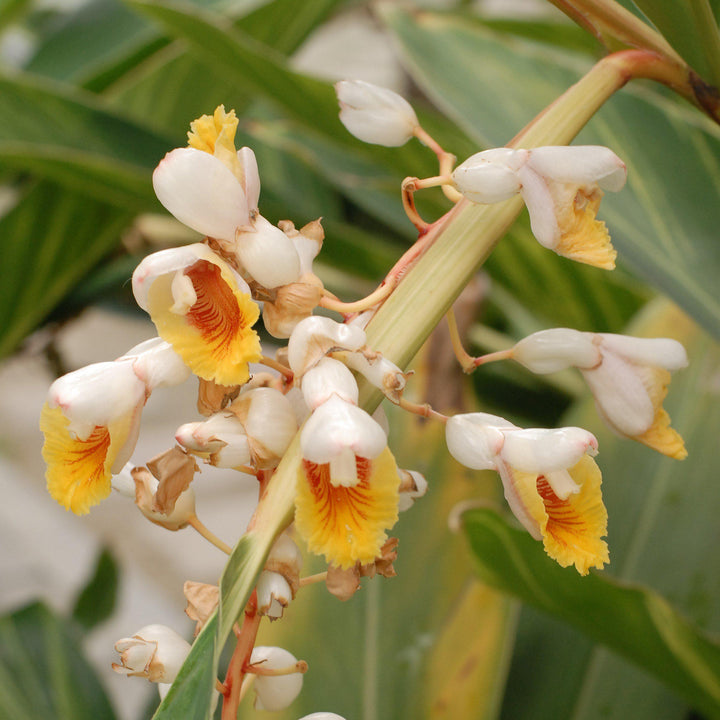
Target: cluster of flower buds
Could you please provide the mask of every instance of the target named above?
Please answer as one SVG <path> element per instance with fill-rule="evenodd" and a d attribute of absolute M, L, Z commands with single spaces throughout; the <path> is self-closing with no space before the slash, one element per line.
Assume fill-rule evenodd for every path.
<path fill-rule="evenodd" d="M 66 375 L 53 383 L 41 417 L 49 493 L 65 507 L 82 514 L 109 494 L 111 485 L 132 498 L 147 519 L 172 531 L 191 526 L 228 554 L 232 550 L 198 521 L 192 486 L 199 461 L 257 476 L 261 496 L 283 458 L 299 447 L 294 528 L 312 553 L 326 557 L 328 572 L 301 579 L 302 557 L 289 529 L 279 536 L 269 554 L 245 613 L 277 620 L 302 586 L 322 578 L 333 595 L 346 600 L 359 589 L 362 577 L 393 577 L 398 541 L 387 533 L 428 487 L 421 473 L 399 468 L 388 446 L 388 424 L 381 407 L 372 416 L 359 405 L 359 375 L 397 406 L 445 422 L 449 453 L 469 468 L 499 472 L 511 511 L 556 561 L 583 574 L 608 562 L 607 515 L 601 499 L 596 438 L 581 428 L 522 429 L 499 417 L 479 412 L 449 417 L 403 398 L 407 374 L 368 344 L 365 327 L 377 305 L 395 287 L 389 282 L 346 312 L 344 323 L 312 314 L 318 305 L 343 312 L 341 302 L 326 292 L 311 267 L 324 239 L 319 220 L 298 229 L 288 220 L 274 226 L 259 214 L 260 180 L 255 156 L 250 148 L 235 149 L 236 114 L 221 107 L 191 123 L 188 147 L 171 150 L 156 169 L 152 179 L 159 201 L 183 224 L 205 236 L 201 242 L 157 252 L 144 259 L 133 274 L 133 291 L 139 306 L 148 312 L 159 335 L 113 362 L 99 363 Z M 412 106 L 393 92 L 358 81 L 337 84 L 341 120 L 357 138 L 394 147 L 416 136 L 439 156 L 440 176 L 425 181 L 410 178 L 403 190 L 441 185 L 451 199 L 493 204 L 520 194 L 529 208 L 533 232 L 542 244 L 565 256 L 609 268 L 616 257 L 604 225 L 594 219 L 603 189 L 620 190 L 625 180 L 625 166 L 609 149 L 592 147 L 487 150 L 452 169 L 453 159 L 421 127 Z M 662 406 L 670 371 L 687 363 L 683 348 L 671 340 L 646 340 L 557 329 L 531 335 L 510 350 L 471 360 L 475 367 L 493 359 L 512 358 L 538 374 L 577 366 L 591 386 L 599 412 L 614 430 L 679 459 L 686 451 Z M 127 465 L 136 443 L 141 411 L 154 388 L 182 383 L 192 374 L 199 378 L 198 410 L 205 419 L 183 423 L 175 433 L 176 446 L 138 468 Z M 113 667 L 123 674 L 148 678 L 166 692 L 191 646 L 167 627 L 152 625 L 115 644 L 122 661 Z M 241 660 L 242 675 L 253 677 L 257 708 L 277 711 L 288 706 L 301 690 L 306 664 L 282 648 L 254 647 L 254 633 Z M 187 582 L 184 589 L 197 634 L 218 605 L 218 586 Z M 268 332 L 289 342 L 273 359 L 264 356 L 254 325 L 262 314 Z M 260 362 L 279 372 L 251 374 L 250 364 Z M 343 720 L 323 711 L 302 720 Z"/>

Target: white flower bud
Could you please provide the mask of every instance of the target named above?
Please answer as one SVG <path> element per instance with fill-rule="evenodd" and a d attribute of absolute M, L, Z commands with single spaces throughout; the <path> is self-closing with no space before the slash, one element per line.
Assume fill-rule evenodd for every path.
<path fill-rule="evenodd" d="M 356 381 L 349 369 L 340 361 L 328 357 L 324 357 L 302 377 L 302 390 L 305 401 L 312 411 L 331 397 L 335 395 L 345 401 L 356 405 L 358 401 L 358 389 Z"/>
<path fill-rule="evenodd" d="M 518 169 L 527 161 L 527 150 L 515 150 L 508 148 L 497 148 L 478 153 L 470 157 L 456 168 L 452 174 L 453 179 L 459 192 L 473 202 L 484 204 L 491 204 L 505 200 L 517 194 L 522 186 L 517 174 Z"/>
<path fill-rule="evenodd" d="M 426 479 L 419 471 L 399 470 L 401 481 L 398 509 L 401 512 L 408 510 L 414 504 L 415 500 L 425 495 L 428 489 L 428 484 Z"/>
<path fill-rule="evenodd" d="M 299 694 L 303 683 L 303 677 L 301 673 L 293 673 L 288 675 L 272 676 L 256 675 L 254 687 L 256 695 L 255 708 L 259 710 L 278 711 L 284 709 L 292 703 Z M 297 663 L 297 659 L 286 650 L 276 647 L 257 646 L 253 649 L 250 660 L 250 665 L 257 665 L 264 669 L 274 669 L 278 670 L 287 668 Z"/>
<path fill-rule="evenodd" d="M 360 80 L 350 81 L 346 80 L 336 83 L 335 88 L 340 106 L 340 120 L 349 132 L 364 142 L 392 147 L 402 145 L 410 139 L 419 124 L 415 111 L 406 100 L 393 91 Z"/>
<path fill-rule="evenodd" d="M 601 354 L 597 345 L 593 340 L 594 334 L 565 328 L 557 328 L 534 333 L 518 342 L 512 351 L 512 358 L 534 373 L 541 374 L 553 373 L 569 367 L 592 368 L 599 364 L 601 360 Z"/>
<path fill-rule="evenodd" d="M 380 354 L 370 357 L 361 352 L 346 353 L 343 360 L 347 366 L 359 372 L 372 384 L 379 389 L 394 402 L 398 402 L 406 385 L 406 375 L 392 362 Z"/>
<path fill-rule="evenodd" d="M 277 227 L 258 214 L 251 230 L 237 234 L 236 254 L 240 262 L 254 280 L 266 289 L 271 289 L 294 282 L 300 277 L 300 260 L 292 240 Z"/>
<path fill-rule="evenodd" d="M 248 225 L 250 221 L 247 198 L 239 181 L 228 167 L 219 159 L 204 151 L 189 147 L 175 149 L 167 154 L 153 172 L 153 184 L 157 197 L 167 210 L 182 223 L 204 235 L 229 241 L 234 240 L 236 229 Z"/>
<path fill-rule="evenodd" d="M 366 342 L 366 334 L 360 327 L 339 323 L 329 318 L 320 316 L 312 316 L 301 321 L 294 329 L 288 343 L 288 362 L 295 375 L 300 377 L 323 357 L 333 349 L 355 351 L 364 346 Z"/>
<path fill-rule="evenodd" d="M 346 720 L 342 716 L 329 712 L 316 712 L 309 715 L 304 716 L 298 720 Z"/>
<path fill-rule="evenodd" d="M 284 577 L 279 573 L 268 571 L 264 571 L 260 573 L 256 589 L 257 593 L 258 612 L 262 615 L 266 615 L 272 619 L 277 619 L 282 617 L 284 608 L 288 606 L 293 597 L 290 586 Z"/>
<path fill-rule="evenodd" d="M 144 677 L 153 682 L 172 683 L 180 669 L 191 648 L 190 644 L 168 626 L 156 624 L 143 627 L 130 638 L 123 638 L 115 643 L 115 649 L 120 655 L 121 664 L 113 663 L 112 667 L 116 672 L 134 677 Z"/>
<path fill-rule="evenodd" d="M 218 467 L 233 468 L 242 465 L 248 465 L 251 461 L 250 445 L 243 425 L 234 414 L 227 412 L 221 412 L 210 416 L 206 421 L 189 423 L 180 426 L 176 432 L 175 439 L 181 446 L 194 453 L 210 453 L 209 462 Z"/>

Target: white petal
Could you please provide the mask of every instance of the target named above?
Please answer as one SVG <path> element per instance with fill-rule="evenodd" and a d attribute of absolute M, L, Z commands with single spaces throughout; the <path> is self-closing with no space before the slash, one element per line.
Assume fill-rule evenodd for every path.
<path fill-rule="evenodd" d="M 334 396 L 315 410 L 302 429 L 301 444 L 303 457 L 312 462 L 319 464 L 329 463 L 347 448 L 351 449 L 355 455 L 370 459 L 377 457 L 386 447 L 387 439 L 382 429 L 365 411 Z"/>
<path fill-rule="evenodd" d="M 603 360 L 600 367 L 582 372 L 592 392 L 599 411 L 606 420 L 619 434 L 630 437 L 642 434 L 651 426 L 655 415 L 655 409 L 643 382 L 640 369 L 612 353 L 603 353 Z"/>
<path fill-rule="evenodd" d="M 158 387 L 173 386 L 183 383 L 190 377 L 191 372 L 170 344 L 160 338 L 153 338 L 133 348 L 121 358 L 134 359 L 133 368 L 136 374 L 145 384 L 147 389 L 151 391 Z"/>
<path fill-rule="evenodd" d="M 186 270 L 200 260 L 205 260 L 217 265 L 227 265 L 224 261 L 206 245 L 200 242 L 190 245 L 158 251 L 145 257 L 135 269 L 132 280 L 134 296 L 139 306 L 144 310 L 148 311 L 147 296 L 150 287 L 155 280 L 162 275 Z M 235 274 L 236 280 L 241 279 Z"/>
<path fill-rule="evenodd" d="M 543 473 L 554 493 L 559 499 L 564 500 L 568 498 L 571 494 L 575 494 L 580 491 L 580 487 L 573 480 L 567 470 L 560 470 Z"/>
<path fill-rule="evenodd" d="M 414 110 L 406 100 L 391 90 L 358 80 L 352 81 L 337 82 L 335 87 L 340 107 L 340 120 L 349 132 L 362 141 L 392 147 L 401 145 L 411 138 L 414 130 L 419 124 Z"/>
<path fill-rule="evenodd" d="M 522 183 L 521 194 L 528 210 L 533 234 L 540 244 L 549 249 L 554 249 L 559 241 L 559 227 L 555 212 L 555 206 L 553 198 L 544 179 L 527 166 L 521 168 L 518 174 Z"/>
<path fill-rule="evenodd" d="M 512 358 L 534 373 L 541 374 L 552 373 L 569 367 L 592 368 L 599 364 L 601 360 L 600 348 L 593 342 L 594 334 L 566 328 L 556 328 L 534 333 L 517 343 L 512 352 Z"/>
<path fill-rule="evenodd" d="M 334 349 L 356 351 L 366 344 L 366 336 L 364 330 L 356 326 L 339 323 L 327 317 L 312 316 L 301 321 L 294 329 L 288 343 L 288 361 L 293 372 L 298 376 L 302 376 L 307 370 L 318 362 L 328 352 Z"/>
<path fill-rule="evenodd" d="M 643 338 L 614 334 L 597 334 L 602 340 L 603 351 L 614 353 L 635 362 L 663 368 L 669 370 L 675 370 L 686 367 L 688 363 L 687 354 L 684 347 L 678 342 L 672 339 L 662 338 Z"/>
<path fill-rule="evenodd" d="M 48 403 L 50 407 L 61 407 L 65 416 L 70 420 L 68 430 L 82 440 L 87 439 L 96 426 L 108 426 L 110 422 L 142 408 L 145 401 L 145 384 L 137 376 L 133 370 L 132 364 L 127 362 L 105 362 L 93 364 L 70 373 L 56 380 L 51 386 L 48 392 Z M 128 458 L 124 459 L 117 470 L 122 468 Z"/>
<path fill-rule="evenodd" d="M 246 198 L 247 206 L 249 213 L 257 213 L 260 191 L 260 181 L 257 161 L 254 153 L 251 148 L 245 146 L 236 152 L 240 163 L 243 168 L 245 182 L 244 187 Z"/>
<path fill-rule="evenodd" d="M 446 441 L 450 454 L 459 462 L 466 467 L 479 470 L 490 469 L 496 469 L 497 457 L 502 448 L 504 440 L 503 434 L 498 428 L 487 424 L 482 413 L 456 415 L 450 418 L 446 425 Z"/>
<path fill-rule="evenodd" d="M 339 452 L 330 459 L 329 465 L 330 481 L 332 486 L 337 487 L 352 487 L 356 485 L 359 479 L 357 473 L 357 457 L 350 447 L 342 447 Z"/>
<path fill-rule="evenodd" d="M 292 240 L 284 233 L 261 216 L 257 216 L 254 223 L 254 230 L 239 233 L 237 240 L 236 253 L 238 258 L 252 278 L 265 288 L 271 289 L 297 281 L 300 275 L 300 260 Z"/>
<path fill-rule="evenodd" d="M 523 472 L 542 474 L 570 468 L 576 464 L 585 453 L 595 454 L 597 448 L 597 439 L 589 432 L 575 426 L 555 429 L 524 429 L 505 432 L 505 442 L 501 451 L 502 459 L 513 467 Z"/>
<path fill-rule="evenodd" d="M 624 186 L 627 173 L 625 165 L 619 157 L 607 147 L 599 146 L 550 146 L 529 150 L 530 158 L 527 165 L 541 175 L 559 182 L 571 183 L 579 186 L 597 184 L 604 189 L 611 191 L 618 191 Z"/>
<path fill-rule="evenodd" d="M 134 500 L 135 496 L 135 483 L 131 473 L 135 466 L 130 463 L 126 463 L 123 467 L 121 471 L 113 476 L 111 482 L 112 488 L 120 494 Z"/>
<path fill-rule="evenodd" d="M 300 672 L 287 675 L 277 676 L 256 676 L 254 686 L 256 694 L 255 708 L 273 711 L 278 711 L 284 709 L 299 695 L 303 682 L 303 676 Z M 265 669 L 281 669 L 289 667 L 297 663 L 297 659 L 285 649 L 275 647 L 256 646 L 251 653 L 250 664 L 258 664 Z"/>
<path fill-rule="evenodd" d="M 248 437 L 258 442 L 278 458 L 283 456 L 298 429 L 294 412 L 290 403 L 283 393 L 271 388 L 256 388 L 242 395 L 251 401 L 243 424 Z"/>
<path fill-rule="evenodd" d="M 329 357 L 324 357 L 302 377 L 302 390 L 305 401 L 310 408 L 314 409 L 325 402 L 334 394 L 347 402 L 354 404 L 358 404 L 358 388 L 354 377 L 344 363 Z"/>
<path fill-rule="evenodd" d="M 487 204 L 503 201 L 512 197 L 520 191 L 521 185 L 517 172 L 524 162 L 527 154 L 524 150 L 514 150 L 507 148 L 499 148 L 478 153 L 470 157 L 455 169 L 452 176 L 458 190 L 466 197 L 473 202 Z"/>
<path fill-rule="evenodd" d="M 237 228 L 247 225 L 249 221 L 246 196 L 238 180 L 222 161 L 203 151 L 189 147 L 175 149 L 165 156 L 153 173 L 153 185 L 158 198 L 165 208 L 181 222 L 200 233 L 212 237 L 232 241 Z"/>
<path fill-rule="evenodd" d="M 527 511 L 517 491 L 515 472 L 509 465 L 501 460 L 498 461 L 497 469 L 503 484 L 504 496 L 513 514 L 528 532 L 535 540 L 542 540 L 542 534 L 537 522 Z"/>

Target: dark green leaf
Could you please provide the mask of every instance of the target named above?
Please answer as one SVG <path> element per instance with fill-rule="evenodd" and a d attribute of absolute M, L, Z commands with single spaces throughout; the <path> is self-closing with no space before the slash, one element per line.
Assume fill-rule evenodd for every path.
<path fill-rule="evenodd" d="M 116 243 L 122 229 L 130 220 L 130 214 L 46 183 L 40 183 L 23 192 L 16 206 L 0 219 L 3 259 L 3 281 L 0 292 L 0 356 L 7 355 L 45 318 L 56 305 Z"/>
<path fill-rule="evenodd" d="M 65 623 L 44 606 L 38 602 L 0 618 L 0 717 L 16 720 L 38 720 L 42 718 L 57 720 L 114 720 L 115 715 L 94 672 L 83 655 L 78 640 L 68 629 Z"/>
<path fill-rule="evenodd" d="M 110 617 L 115 609 L 118 588 L 119 574 L 118 566 L 111 552 L 107 549 L 103 549 L 99 555 L 92 576 L 77 598 L 72 613 L 73 618 L 86 630 L 90 630 Z"/>

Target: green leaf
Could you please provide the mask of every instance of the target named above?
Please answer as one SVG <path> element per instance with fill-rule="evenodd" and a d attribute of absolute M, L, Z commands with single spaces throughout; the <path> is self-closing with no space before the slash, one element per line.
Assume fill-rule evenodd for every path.
<path fill-rule="evenodd" d="M 64 622 L 40 602 L 0 617 L 0 717 L 16 720 L 36 720 L 43 718 L 58 720 L 114 720 L 115 716 L 97 677 L 82 653 L 79 642 Z"/>
<path fill-rule="evenodd" d="M 608 145 L 624 159 L 629 170 L 628 185 L 622 192 L 604 197 L 599 216 L 607 223 L 622 264 L 670 296 L 710 331 L 720 336 L 720 303 L 716 290 L 716 279 L 720 271 L 720 246 L 716 241 L 716 230 L 720 223 L 720 206 L 706 199 L 720 179 L 720 130 L 699 115 L 644 88 L 635 92 L 624 90 L 606 104 L 578 137 L 578 143 Z M 489 33 L 447 16 L 424 13 L 408 14 L 393 6 L 386 6 L 383 15 L 398 39 L 413 77 L 442 109 L 481 145 L 500 146 L 577 80 L 585 59 L 557 53 L 538 45 Z"/>
<path fill-rule="evenodd" d="M 634 0 L 635 4 L 657 28 L 673 47 L 704 80 L 716 86 L 720 85 L 720 34 L 712 6 L 708 0 Z"/>
<path fill-rule="evenodd" d="M 130 214 L 71 192 L 65 191 L 49 183 L 39 183 L 23 191 L 15 207 L 0 219 L 3 256 L 3 282 L 0 288 L 0 356 L 7 355 L 40 323 L 61 300 L 116 243 L 121 231 L 131 220 Z"/>
<path fill-rule="evenodd" d="M 119 574 L 118 566 L 111 552 L 107 549 L 103 549 L 99 555 L 91 578 L 77 597 L 72 613 L 73 619 L 77 622 L 86 630 L 90 630 L 110 617 L 115 609 L 118 588 Z"/>
<path fill-rule="evenodd" d="M 464 517 L 464 525 L 477 560 L 478 572 L 484 581 L 576 626 L 589 636 L 622 654 L 654 674 L 682 695 L 710 718 L 720 718 L 720 646 L 686 620 L 657 593 L 598 574 L 581 577 L 572 569 L 563 569 L 543 554 L 542 549 L 525 531 L 511 527 L 494 510 L 470 510 Z"/>
<path fill-rule="evenodd" d="M 336 103 L 334 93 L 330 84 L 287 70 L 282 56 L 233 27 L 231 23 L 220 16 L 201 11 L 188 5 L 150 0 L 131 0 L 131 5 L 162 23 L 171 34 L 187 40 L 196 54 L 212 66 L 221 68 L 248 93 L 267 98 L 280 107 L 287 116 L 315 126 L 319 131 L 329 133 L 337 132 L 339 125 L 336 115 Z"/>
<path fill-rule="evenodd" d="M 8 166 L 32 171 L 65 184 L 90 196 L 123 205 L 148 206 L 154 202 L 149 172 L 163 156 L 170 143 L 165 139 L 107 110 L 91 96 L 27 76 L 18 75 L 11 77 L 0 77 L 0 158 Z"/>

